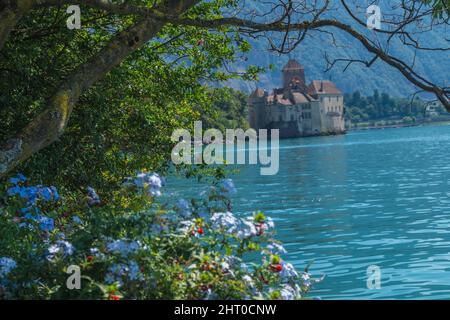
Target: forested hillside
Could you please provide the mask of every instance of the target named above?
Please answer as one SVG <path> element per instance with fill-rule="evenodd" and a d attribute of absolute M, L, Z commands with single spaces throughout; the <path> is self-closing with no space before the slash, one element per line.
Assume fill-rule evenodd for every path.
<path fill-rule="evenodd" d="M 336 30 L 332 36 L 328 33 L 312 33 L 292 52 L 288 55 L 280 55 L 268 52 L 269 42 L 264 37 L 251 40 L 253 47 L 251 58 L 247 60 L 243 59 L 235 64 L 236 70 L 250 64 L 267 67 L 271 64 L 275 67 L 261 75 L 257 83 L 234 80 L 228 84 L 232 86 L 248 92 L 257 85 L 269 90 L 279 86 L 281 82 L 281 69 L 290 58 L 296 59 L 304 65 L 307 82 L 316 79 L 332 79 L 343 92 L 350 93 L 358 90 L 363 94 L 372 94 L 376 88 L 381 92 L 388 92 L 393 96 L 404 97 L 418 90 L 404 78 L 400 73 L 381 61 L 377 61 L 369 68 L 359 63 L 353 63 L 344 73 L 345 62 L 337 64 L 329 72 L 325 72 L 327 68 L 326 54 L 330 60 L 334 58 L 354 58 L 370 60 L 372 56 L 358 43 L 347 34 Z M 450 56 L 438 51 L 417 51 L 411 46 L 406 46 L 397 41 L 392 41 L 389 48 L 389 52 L 401 55 L 408 64 L 415 66 L 420 74 L 433 81 L 445 78 L 448 86 L 450 70 Z M 444 46 L 450 30 L 442 28 L 432 30 L 420 37 L 422 47 L 433 47 Z M 328 16 L 353 25 L 357 24 L 343 8 L 340 1 L 333 1 L 334 10 L 328 14 Z M 261 13 L 264 9 L 264 5 L 259 1 L 248 1 L 246 5 Z M 389 1 L 378 1 L 383 14 L 390 14 Z M 366 14 L 362 10 L 357 17 L 366 22 Z M 381 28 L 390 28 L 387 24 Z M 365 2 L 361 1 L 362 8 Z"/>

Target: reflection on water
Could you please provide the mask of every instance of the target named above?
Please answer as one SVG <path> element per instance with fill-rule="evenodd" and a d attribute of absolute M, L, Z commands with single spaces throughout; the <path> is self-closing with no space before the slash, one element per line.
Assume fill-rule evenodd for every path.
<path fill-rule="evenodd" d="M 301 269 L 310 261 L 315 260 L 311 270 L 315 274 L 327 274 L 326 280 L 315 288 L 314 294 L 325 299 L 365 299 L 370 298 L 403 299 L 407 298 L 430 299 L 450 298 L 450 126 L 430 126 L 353 132 L 343 136 L 320 137 L 284 140 L 280 141 L 280 172 L 274 176 L 259 176 L 259 166 L 240 166 L 241 172 L 233 176 L 238 192 L 234 200 L 235 211 L 241 214 L 248 214 L 258 208 L 276 220 L 279 239 L 284 242 L 288 253 L 284 258 Z M 381 289 L 368 290 L 366 286 L 366 268 L 372 264 L 380 266 L 382 275 Z M 186 186 L 180 180 L 169 192 L 180 193 Z"/>

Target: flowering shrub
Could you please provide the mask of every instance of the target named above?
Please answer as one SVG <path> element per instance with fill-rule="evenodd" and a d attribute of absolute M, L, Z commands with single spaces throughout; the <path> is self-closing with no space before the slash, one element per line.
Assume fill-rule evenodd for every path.
<path fill-rule="evenodd" d="M 165 180 L 155 173 L 139 173 L 136 177 L 127 179 L 120 194 L 122 201 L 109 201 L 116 204 L 102 205 L 102 201 L 93 188 L 88 187 L 85 199 L 73 202 L 60 197 L 55 187 L 31 186 L 25 177 L 20 175 L 10 179 L 4 190 L 3 203 L 0 208 L 0 298 L 67 299 L 221 299 L 302 299 L 318 279 L 312 279 L 307 270 L 299 274 L 290 263 L 284 261 L 280 255 L 286 252 L 282 245 L 274 239 L 274 222 L 259 211 L 248 217 L 237 217 L 232 212 L 230 195 L 237 193 L 233 183 L 230 179 L 223 180 L 191 200 L 179 199 L 166 204 L 159 200 Z M 81 288 L 71 290 L 65 285 L 69 276 L 66 272 L 70 265 L 78 265 L 81 271 Z"/>

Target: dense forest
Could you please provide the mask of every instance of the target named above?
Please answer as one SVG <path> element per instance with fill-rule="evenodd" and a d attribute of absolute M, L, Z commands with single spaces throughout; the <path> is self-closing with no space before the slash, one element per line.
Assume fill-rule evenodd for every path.
<path fill-rule="evenodd" d="M 211 105 L 208 109 L 210 113 L 202 113 L 202 120 L 205 126 L 203 127 L 220 129 L 224 133 L 226 128 L 238 128 L 247 129 L 249 126 L 247 118 L 248 113 L 247 102 L 248 94 L 244 92 L 226 87 L 221 88 L 214 88 L 210 89 L 209 94 Z"/>
<path fill-rule="evenodd" d="M 368 121 L 386 119 L 401 119 L 405 117 L 410 117 L 419 118 L 426 117 L 426 107 L 431 103 L 417 97 L 413 99 L 392 97 L 387 93 L 384 92 L 380 94 L 378 90 L 375 90 L 371 96 L 365 96 L 361 95 L 360 91 L 356 91 L 350 94 L 345 94 L 344 99 L 346 110 L 345 118 L 354 122 Z M 445 110 L 441 107 L 436 112 L 445 114 Z"/>

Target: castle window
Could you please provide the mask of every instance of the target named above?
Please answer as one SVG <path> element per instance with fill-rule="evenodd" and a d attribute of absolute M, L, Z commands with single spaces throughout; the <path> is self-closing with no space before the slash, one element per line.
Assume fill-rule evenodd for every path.
<path fill-rule="evenodd" d="M 294 115 L 291 114 L 291 121 L 294 121 Z"/>
<path fill-rule="evenodd" d="M 279 120 L 281 123 L 282 119 L 282 116 L 280 114 L 279 116 Z"/>

